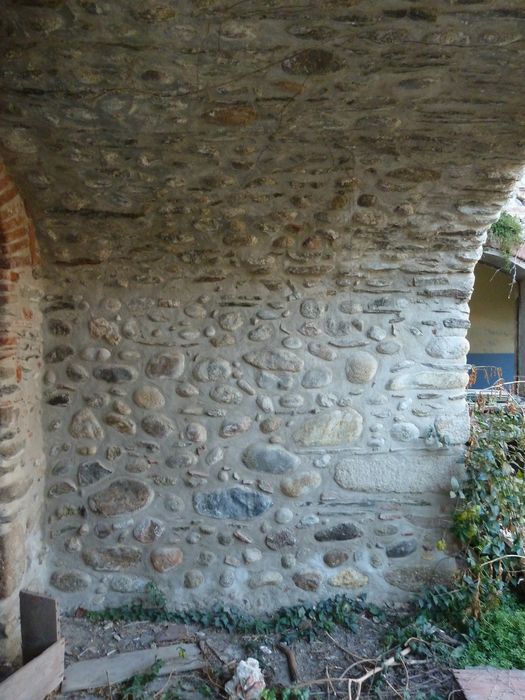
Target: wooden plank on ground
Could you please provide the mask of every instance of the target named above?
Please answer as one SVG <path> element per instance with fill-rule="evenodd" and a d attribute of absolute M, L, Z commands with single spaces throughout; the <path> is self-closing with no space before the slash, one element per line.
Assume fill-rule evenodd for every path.
<path fill-rule="evenodd" d="M 513 670 L 506 670 L 488 667 L 470 668 L 453 672 L 467 700 L 523 700 L 525 696 L 525 671 Z"/>
<path fill-rule="evenodd" d="M 200 669 L 204 667 L 205 663 L 199 648 L 193 644 L 182 643 L 173 645 L 118 654 L 112 656 L 77 662 L 69 666 L 66 670 L 61 692 L 68 692 L 95 688 L 123 682 L 136 674 L 145 673 L 159 659 L 164 661 L 158 675 L 167 675 Z"/>
<path fill-rule="evenodd" d="M 64 651 L 65 645 L 64 640 L 59 640 L 34 659 L 19 669 L 0 684 L 0 700 L 42 700 L 59 686 L 64 676 Z"/>
<path fill-rule="evenodd" d="M 59 640 L 59 619 L 57 602 L 51 597 L 25 591 L 21 591 L 19 595 L 20 601 L 20 616 L 23 664 L 27 664 Z"/>

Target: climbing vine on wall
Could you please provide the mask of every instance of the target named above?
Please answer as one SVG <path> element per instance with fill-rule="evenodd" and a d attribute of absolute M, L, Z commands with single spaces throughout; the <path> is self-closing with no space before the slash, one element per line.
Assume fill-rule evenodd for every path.
<path fill-rule="evenodd" d="M 511 401 L 503 407 L 488 403 L 481 397 L 472 413 L 472 430 L 465 461 L 466 477 L 461 484 L 453 478 L 451 496 L 457 500 L 453 529 L 461 548 L 464 569 L 462 575 L 469 601 L 465 611 L 477 618 L 482 610 L 496 603 L 505 589 L 517 586 L 525 564 L 524 552 L 525 526 L 525 413 L 518 403 Z"/>

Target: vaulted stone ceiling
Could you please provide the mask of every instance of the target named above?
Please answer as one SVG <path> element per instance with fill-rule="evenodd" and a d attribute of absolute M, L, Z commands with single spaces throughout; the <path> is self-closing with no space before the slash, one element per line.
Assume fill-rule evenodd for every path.
<path fill-rule="evenodd" d="M 224 268 L 235 264 L 264 275 L 280 257 L 290 272 L 325 274 L 334 264 L 323 261 L 341 248 L 360 253 L 386 249 L 407 255 L 477 247 L 476 232 L 495 216 L 525 159 L 525 94 L 521 86 L 525 59 L 525 10 L 520 0 L 410 2 L 406 0 L 328 0 L 324 2 L 214 1 L 4 0 L 1 21 L 3 56 L 1 68 L 0 148 L 33 213 L 47 258 L 65 265 L 106 261 L 120 264 L 125 253 L 138 259 L 170 252 L 177 267 L 219 278 Z"/>

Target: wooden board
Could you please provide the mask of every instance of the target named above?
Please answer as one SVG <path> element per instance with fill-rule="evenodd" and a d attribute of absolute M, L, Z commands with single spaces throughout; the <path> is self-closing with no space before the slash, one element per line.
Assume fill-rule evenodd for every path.
<path fill-rule="evenodd" d="M 525 700 L 525 671 L 511 670 L 505 670 L 488 667 L 472 668 L 461 670 L 455 670 L 454 674 L 467 700 Z"/>
<path fill-rule="evenodd" d="M 0 700 L 42 700 L 59 686 L 64 676 L 64 651 L 65 645 L 64 640 L 58 640 L 41 654 L 15 672 L 0 684 Z"/>
<path fill-rule="evenodd" d="M 173 645 L 118 654 L 112 656 L 77 662 L 69 666 L 66 670 L 62 689 L 62 693 L 95 688 L 123 682 L 134 675 L 147 672 L 158 658 L 164 662 L 158 675 L 166 675 L 201 669 L 205 664 L 199 648 L 193 644 L 180 643 Z"/>
<path fill-rule="evenodd" d="M 20 617 L 23 663 L 27 663 L 41 654 L 59 640 L 59 620 L 57 603 L 53 598 L 25 591 L 21 591 L 19 595 L 20 603 Z"/>

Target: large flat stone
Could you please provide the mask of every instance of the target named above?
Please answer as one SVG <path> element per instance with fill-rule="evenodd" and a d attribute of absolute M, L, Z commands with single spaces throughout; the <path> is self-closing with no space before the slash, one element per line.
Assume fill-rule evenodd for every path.
<path fill-rule="evenodd" d="M 293 454 L 280 445 L 261 442 L 256 442 L 245 449 L 242 455 L 242 460 L 247 467 L 253 470 L 275 474 L 282 474 L 293 470 L 300 462 L 299 456 Z"/>
<path fill-rule="evenodd" d="M 363 426 L 362 416 L 353 409 L 349 408 L 344 411 L 338 410 L 322 413 L 305 421 L 298 431 L 294 432 L 294 439 L 298 444 L 306 446 L 324 446 L 349 444 L 355 441 L 361 434 Z"/>
<path fill-rule="evenodd" d="M 127 569 L 137 565 L 142 560 L 142 551 L 138 548 L 126 546 L 114 546 L 112 547 L 90 548 L 83 550 L 82 557 L 86 565 L 97 571 L 117 571 Z"/>
<path fill-rule="evenodd" d="M 340 461 L 345 463 L 339 470 L 336 466 L 337 484 L 350 491 L 367 491 L 377 493 L 413 493 L 436 492 L 450 489 L 451 468 L 455 474 L 458 468 L 457 463 L 463 453 L 462 446 L 439 453 L 428 450 L 406 449 L 407 443 L 397 443 L 404 447 L 395 452 L 390 452 L 386 458 L 384 454 L 353 454 Z"/>
<path fill-rule="evenodd" d="M 132 479 L 119 479 L 114 481 L 104 489 L 91 496 L 88 500 L 89 505 L 92 511 L 104 516 L 116 516 L 121 514 L 134 512 L 146 506 L 149 502 L 153 495 L 151 488 L 143 482 Z"/>
<path fill-rule="evenodd" d="M 319 531 L 315 533 L 314 537 L 318 542 L 341 541 L 351 540 L 362 536 L 362 531 L 353 523 L 349 522 L 345 522 Z"/>
<path fill-rule="evenodd" d="M 97 379 L 99 379 L 108 383 L 115 383 L 117 384 L 133 380 L 136 375 L 135 369 L 121 365 L 115 365 L 117 366 L 101 367 L 95 368 L 93 371 L 93 376 Z"/>
<path fill-rule="evenodd" d="M 282 348 L 267 348 L 246 353 L 243 357 L 248 364 L 263 370 L 293 372 L 298 372 L 304 367 L 304 361 L 294 353 L 289 350 Z"/>
<path fill-rule="evenodd" d="M 9 530 L 0 535 L 0 600 L 7 598 L 16 591 L 17 587 L 21 584 L 24 574 L 26 565 L 25 530 L 23 524 L 17 521 L 9 526 Z"/>
<path fill-rule="evenodd" d="M 387 387 L 390 390 L 396 391 L 414 388 L 443 390 L 454 389 L 463 389 L 467 386 L 468 380 L 468 376 L 466 372 L 430 370 L 427 371 L 402 374 L 390 380 Z"/>
<path fill-rule="evenodd" d="M 254 518 L 262 514 L 274 505 L 272 499 L 261 493 L 245 487 L 233 487 L 233 488 L 209 492 L 196 493 L 193 498 L 194 509 L 200 514 L 219 519 L 237 519 L 242 520 Z"/>
<path fill-rule="evenodd" d="M 87 589 L 91 582 L 91 577 L 85 572 L 78 570 L 57 570 L 52 573 L 50 580 L 51 584 L 60 591 L 67 592 L 78 592 Z"/>

